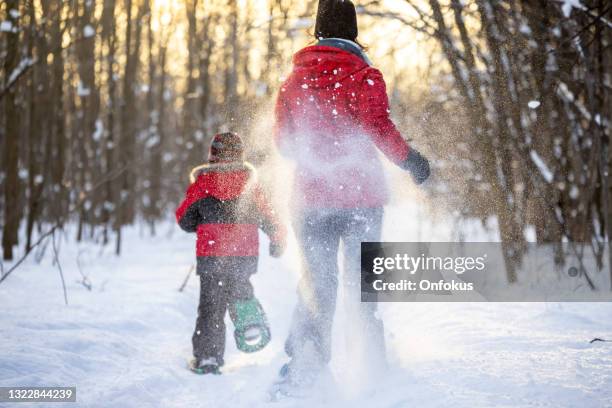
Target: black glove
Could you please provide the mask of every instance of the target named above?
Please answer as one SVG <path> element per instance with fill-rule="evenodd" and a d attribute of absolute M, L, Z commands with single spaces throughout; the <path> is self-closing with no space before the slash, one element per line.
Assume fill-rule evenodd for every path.
<path fill-rule="evenodd" d="M 282 256 L 285 250 L 284 246 L 274 242 L 271 242 L 269 248 L 269 252 L 270 256 L 274 258 L 278 258 Z"/>
<path fill-rule="evenodd" d="M 416 184 L 421 184 L 429 178 L 430 174 L 430 168 L 429 161 L 416 150 L 411 148 L 409 151 L 408 156 L 402 166 L 406 170 L 410 172 Z"/>

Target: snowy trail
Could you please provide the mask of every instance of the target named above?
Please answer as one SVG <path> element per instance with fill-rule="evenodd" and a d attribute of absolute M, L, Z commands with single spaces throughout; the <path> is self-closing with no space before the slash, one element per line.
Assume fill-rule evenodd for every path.
<path fill-rule="evenodd" d="M 590 338 L 612 336 L 612 304 L 382 304 L 381 311 L 386 324 L 389 353 L 396 363 L 387 377 L 370 386 L 358 385 L 349 367 L 350 356 L 343 348 L 342 324 L 336 329 L 332 368 L 337 384 L 333 395 L 276 403 L 267 402 L 266 391 L 284 360 L 282 346 L 290 321 L 296 281 L 295 254 L 290 252 L 280 262 L 262 256 L 259 274 L 254 277 L 255 290 L 269 316 L 274 339 L 265 351 L 252 355 L 238 353 L 229 334 L 225 374 L 217 377 L 197 377 L 185 369 L 197 303 L 198 285 L 193 275 L 183 294 L 177 290 L 193 260 L 193 237 L 167 226 L 156 239 L 133 229 L 126 233 L 124 254 L 120 259 L 94 245 L 62 245 L 61 258 L 68 286 L 69 306 L 64 306 L 59 277 L 48 256 L 40 266 L 30 260 L 0 287 L 0 302 L 4 310 L 0 318 L 0 386 L 76 386 L 78 403 L 69 406 L 96 407 L 234 407 L 365 406 L 388 407 L 529 407 L 612 407 L 612 347 L 610 343 L 588 344 Z M 393 224 L 387 216 L 385 240 L 417 238 L 414 226 Z M 75 260 L 80 253 L 82 269 L 94 282 L 91 293 L 76 281 L 81 277 Z M 406 208 L 395 208 L 396 215 L 405 214 Z"/>

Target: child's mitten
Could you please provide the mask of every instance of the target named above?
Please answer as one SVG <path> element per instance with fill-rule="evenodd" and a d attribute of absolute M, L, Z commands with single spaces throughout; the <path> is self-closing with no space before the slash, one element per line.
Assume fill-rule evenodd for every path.
<path fill-rule="evenodd" d="M 275 258 L 278 258 L 282 256 L 285 250 L 285 246 L 281 244 L 276 242 L 271 242 L 269 248 L 269 255 Z"/>

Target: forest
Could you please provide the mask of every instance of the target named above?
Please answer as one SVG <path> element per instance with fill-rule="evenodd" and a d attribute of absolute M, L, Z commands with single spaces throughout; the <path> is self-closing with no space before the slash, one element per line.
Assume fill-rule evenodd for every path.
<path fill-rule="evenodd" d="M 140 221 L 155 235 L 158 222 L 169 219 L 183 193 L 189 170 L 205 160 L 210 136 L 221 130 L 239 131 L 248 142 L 248 160 L 262 166 L 274 153 L 270 139 L 271 113 L 278 88 L 290 68 L 293 52 L 314 42 L 313 29 L 317 0 L 3 0 L 0 6 L 0 213 L 4 261 L 21 258 L 42 242 L 63 232 L 66 225 L 75 225 L 76 241 L 90 240 L 122 251 L 122 229 Z M 434 175 L 426 194 L 459 219 L 495 220 L 506 259 L 508 280 L 512 282 L 528 240 L 545 243 L 575 242 L 585 244 L 603 266 L 612 229 L 610 122 L 612 115 L 612 3 L 602 0 L 516 0 L 365 0 L 357 3 L 360 17 L 360 41 L 366 45 L 372 61 L 386 75 L 394 119 L 404 135 L 430 158 Z"/>

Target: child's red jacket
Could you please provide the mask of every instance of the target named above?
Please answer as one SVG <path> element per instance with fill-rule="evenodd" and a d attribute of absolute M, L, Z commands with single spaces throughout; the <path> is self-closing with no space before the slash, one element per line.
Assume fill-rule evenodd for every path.
<path fill-rule="evenodd" d="M 247 163 L 221 163 L 217 164 L 208 164 L 195 169 L 192 175 L 192 183 L 187 190 L 185 199 L 176 211 L 177 222 L 184 231 L 197 233 L 197 257 L 258 256 L 259 248 L 258 229 L 261 228 L 270 238 L 272 243 L 283 247 L 285 238 L 285 231 L 264 194 L 256 179 L 255 169 Z"/>

